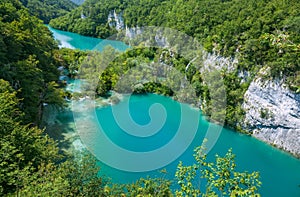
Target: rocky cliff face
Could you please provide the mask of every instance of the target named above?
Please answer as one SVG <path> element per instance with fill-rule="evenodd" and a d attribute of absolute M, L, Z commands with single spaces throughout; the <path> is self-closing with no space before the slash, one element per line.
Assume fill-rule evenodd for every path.
<path fill-rule="evenodd" d="M 125 25 L 124 27 L 124 21 L 122 12 L 118 14 L 115 10 L 114 10 L 110 11 L 110 12 L 108 16 L 108 23 L 110 27 L 113 27 L 117 29 L 115 30 L 119 30 L 117 31 L 124 29 Z"/>
<path fill-rule="evenodd" d="M 244 96 L 244 102 L 243 107 L 246 112 L 245 121 L 245 129 L 253 133 L 253 136 L 259 139 L 275 146 L 291 153 L 299 157 L 300 155 L 300 94 L 296 94 L 292 92 L 285 86 L 283 82 L 279 80 L 267 81 L 257 77 L 250 85 Z"/>
<path fill-rule="evenodd" d="M 139 27 L 134 27 L 130 28 L 126 26 L 125 31 L 125 36 L 131 39 L 135 37 L 143 32 L 143 29 Z"/>

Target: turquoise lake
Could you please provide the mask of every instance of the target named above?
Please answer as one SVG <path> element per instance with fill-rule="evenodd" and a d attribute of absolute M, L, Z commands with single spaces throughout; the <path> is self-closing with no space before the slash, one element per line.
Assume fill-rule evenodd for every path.
<path fill-rule="evenodd" d="M 106 45 L 110 45 L 116 49 L 117 49 L 121 51 L 127 50 L 128 46 L 122 42 L 116 41 L 106 40 L 84 36 L 77 34 L 69 32 L 57 30 L 52 28 L 49 26 L 47 26 L 51 32 L 52 32 L 55 39 L 59 41 L 60 47 L 71 48 L 71 49 L 90 50 L 98 50 L 102 51 L 103 49 Z"/>
<path fill-rule="evenodd" d="M 148 137 L 138 137 L 130 135 L 123 130 L 116 120 L 114 108 L 110 105 L 96 108 L 92 110 L 97 119 L 97 123 L 101 126 L 100 130 L 112 141 L 118 146 L 130 151 L 143 152 L 151 151 L 163 146 L 172 140 L 176 134 L 181 119 L 182 109 L 189 115 L 198 118 L 198 126 L 196 134 L 191 143 L 183 154 L 169 164 L 163 167 L 168 171 L 167 178 L 173 179 L 175 170 L 180 160 L 187 164 L 193 164 L 193 149 L 201 144 L 208 127 L 212 124 L 206 121 L 199 110 L 192 108 L 188 105 L 180 103 L 166 97 L 153 94 L 139 95 L 126 96 L 115 106 L 122 106 L 127 107 L 133 121 L 140 125 L 147 125 L 151 120 L 148 109 L 157 104 L 164 108 L 166 116 L 165 122 L 158 132 Z M 236 155 L 237 171 L 259 171 L 261 176 L 262 185 L 259 191 L 262 196 L 282 196 L 295 197 L 300 196 L 300 160 L 295 158 L 288 154 L 256 139 L 225 128 L 221 128 L 221 133 L 216 143 L 208 155 L 208 160 L 213 161 L 215 155 L 218 154 L 222 157 L 230 147 Z M 92 50 L 102 40 L 82 36 L 73 33 L 54 30 L 50 28 L 56 39 L 59 39 L 62 46 L 71 48 L 86 49 Z M 101 168 L 101 174 L 112 178 L 114 182 L 123 183 L 133 182 L 139 178 L 148 176 L 155 177 L 160 177 L 159 169 L 146 172 L 129 172 L 115 169 L 99 161 Z M 102 150 L 98 149 L 97 144 L 102 143 L 101 139 L 94 138 L 90 140 L 96 154 L 100 154 L 104 151 L 114 157 L 122 157 L 109 149 Z M 62 112 L 58 117 L 62 123 L 70 125 L 74 124 L 73 112 Z M 113 47 L 123 51 L 127 46 L 120 42 L 112 41 Z M 85 119 L 85 113 L 78 112 L 74 112 L 77 117 Z M 90 127 L 86 127 L 86 131 L 89 132 Z"/>

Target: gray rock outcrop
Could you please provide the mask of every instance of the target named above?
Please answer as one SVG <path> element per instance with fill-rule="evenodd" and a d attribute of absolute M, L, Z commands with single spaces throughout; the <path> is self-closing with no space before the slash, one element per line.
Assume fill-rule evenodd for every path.
<path fill-rule="evenodd" d="M 124 29 L 125 27 L 124 23 L 123 14 L 122 12 L 118 14 L 117 14 L 115 10 L 114 10 L 110 11 L 110 12 L 108 16 L 108 23 L 110 27 L 114 27 L 115 29 L 119 31 L 120 30 Z"/>
<path fill-rule="evenodd" d="M 257 77 L 250 85 L 244 96 L 244 100 L 243 107 L 246 112 L 244 128 L 253 134 L 253 136 L 261 140 L 291 153 L 299 157 L 300 155 L 300 94 L 296 94 L 292 92 L 284 85 L 283 81 L 277 80 L 264 80 L 259 77 Z"/>

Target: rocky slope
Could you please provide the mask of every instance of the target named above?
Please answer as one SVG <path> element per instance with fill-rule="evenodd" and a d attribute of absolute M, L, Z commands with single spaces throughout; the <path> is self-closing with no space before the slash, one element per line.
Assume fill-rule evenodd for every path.
<path fill-rule="evenodd" d="M 243 107 L 246 112 L 244 128 L 250 132 L 253 132 L 253 136 L 259 139 L 275 146 L 291 153 L 300 158 L 300 94 L 296 94 L 292 92 L 287 88 L 281 80 L 264 80 L 258 77 L 254 80 L 253 80 L 244 96 L 244 102 Z"/>

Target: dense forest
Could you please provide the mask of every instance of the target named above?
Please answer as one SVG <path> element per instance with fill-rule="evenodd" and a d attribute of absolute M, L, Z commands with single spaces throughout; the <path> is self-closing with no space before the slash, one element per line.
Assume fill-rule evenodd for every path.
<path fill-rule="evenodd" d="M 259 0 L 232 0 L 228 1 L 210 0 L 191 0 L 183 1 L 159 0 L 151 1 L 141 0 L 107 1 L 87 0 L 80 6 L 64 16 L 51 20 L 50 25 L 55 28 L 101 38 L 105 38 L 117 32 L 115 28 L 109 25 L 108 16 L 111 11 L 115 11 L 119 16 L 123 17 L 125 25 L 129 28 L 147 26 L 156 26 L 173 28 L 196 38 L 202 45 L 206 51 L 216 55 L 238 60 L 235 70 L 231 72 L 223 71 L 224 81 L 226 88 L 227 101 L 226 118 L 226 125 L 241 131 L 243 130 L 239 123 L 243 121 L 244 113 L 241 107 L 243 100 L 243 96 L 254 76 L 256 76 L 261 68 L 266 68 L 263 78 L 283 79 L 292 91 L 300 93 L 300 38 L 299 33 L 300 15 L 297 11 L 300 7 L 299 1 L 294 0 L 290 1 L 274 0 L 267 1 Z M 202 100 L 207 99 L 207 94 L 204 90 L 208 88 L 203 83 L 199 84 L 201 80 L 201 74 L 194 72 L 195 76 L 188 76 L 194 83 Z M 209 116 L 209 107 L 203 106 L 202 110 Z M 181 67 L 185 67 L 188 61 L 181 61 Z M 147 54 L 142 54 L 141 56 L 147 56 Z"/>
<path fill-rule="evenodd" d="M 0 196 L 174 196 L 219 195 L 258 196 L 257 191 L 260 184 L 258 172 L 236 172 L 233 153 L 230 149 L 224 157 L 216 156 L 216 161 L 212 163 L 207 161 L 205 154 L 201 154 L 204 147 L 196 149 L 195 165 L 191 166 L 184 166 L 181 162 L 175 175 L 178 188 L 175 192 L 170 189 L 171 181 L 160 178 L 139 180 L 135 183 L 124 185 L 113 184 L 108 180 L 98 176 L 99 169 L 94 158 L 84 151 L 77 155 L 71 155 L 60 150 L 56 142 L 46 134 L 41 126 L 41 120 L 44 107 L 50 105 L 59 109 L 65 106 L 65 93 L 62 88 L 64 84 L 59 81 L 60 67 L 62 66 L 69 69 L 71 75 L 75 74 L 79 63 L 87 54 L 83 52 L 64 49 L 59 49 L 50 32 L 40 19 L 35 17 L 34 11 L 40 8 L 36 7 L 31 10 L 24 7 L 19 0 L 1 0 L 0 5 L 0 116 L 0 164 L 1 168 L 0 179 Z M 207 180 L 206 190 L 202 191 L 193 185 L 193 181 L 196 181 L 195 172 L 203 174 L 203 179 Z M 45 15 L 38 15 L 42 20 Z"/>
<path fill-rule="evenodd" d="M 20 0 L 24 6 L 28 8 L 30 14 L 35 16 L 44 21 L 44 23 L 48 24 L 50 20 L 66 14 L 77 6 L 69 0 L 45 0 L 41 1 L 37 0 Z"/>
<path fill-rule="evenodd" d="M 41 119 L 43 104 L 46 103 L 52 103 L 62 107 L 63 103 L 63 99 L 59 99 L 62 91 L 56 88 L 57 86 L 56 82 L 60 72 L 57 70 L 58 62 L 55 58 L 58 48 L 57 44 L 53 39 L 51 34 L 45 26 L 36 18 L 31 16 L 23 6 L 17 1 L 5 1 L 7 0 L 1 2 L 1 26 L 0 24 L 1 31 L 0 44 L 1 48 L 0 57 L 1 55 L 0 64 L 0 77 L 10 83 L 13 88 L 17 91 L 16 93 L 20 101 L 19 107 L 25 114 L 24 118 L 25 123 L 33 122 L 37 126 Z"/>

